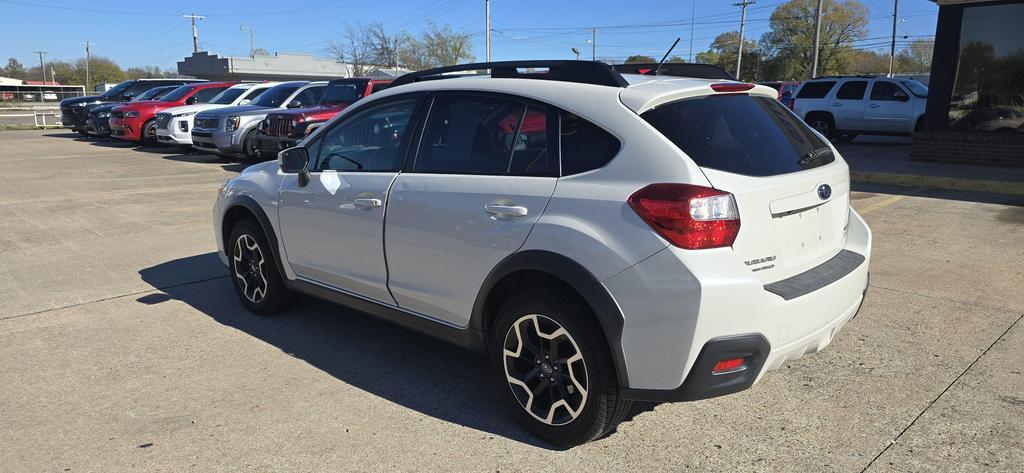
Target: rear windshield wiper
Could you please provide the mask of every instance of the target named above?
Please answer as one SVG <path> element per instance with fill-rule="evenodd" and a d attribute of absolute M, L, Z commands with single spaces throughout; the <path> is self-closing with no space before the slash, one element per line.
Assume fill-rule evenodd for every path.
<path fill-rule="evenodd" d="M 827 146 L 819 148 L 810 151 L 804 155 L 800 157 L 798 161 L 798 165 L 804 166 L 812 162 L 832 153 L 832 149 Z"/>

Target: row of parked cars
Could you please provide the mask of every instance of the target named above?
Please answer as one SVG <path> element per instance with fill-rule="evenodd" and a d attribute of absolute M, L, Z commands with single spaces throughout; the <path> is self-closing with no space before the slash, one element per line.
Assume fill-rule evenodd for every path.
<path fill-rule="evenodd" d="M 205 81 L 189 79 L 142 79 L 125 81 L 101 95 L 68 99 L 61 102 L 62 122 L 84 136 L 110 137 L 143 145 L 176 145 L 229 157 L 239 157 L 251 160 L 273 159 L 278 151 L 288 148 L 351 104 L 368 95 L 388 87 L 390 80 L 362 78 L 347 78 L 328 81 L 246 82 Z"/>

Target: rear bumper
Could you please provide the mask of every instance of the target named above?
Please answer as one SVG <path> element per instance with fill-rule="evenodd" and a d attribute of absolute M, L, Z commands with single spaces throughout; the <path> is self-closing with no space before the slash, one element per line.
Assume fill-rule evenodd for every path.
<path fill-rule="evenodd" d="M 628 377 L 623 396 L 630 399 L 661 401 L 691 400 L 731 393 L 750 387 L 767 372 L 806 354 L 817 352 L 829 344 L 843 325 L 858 313 L 867 287 L 871 244 L 870 230 L 852 208 L 845 250 L 864 258 L 842 268 L 843 274 L 829 273 L 820 267 L 836 264 L 831 260 L 805 273 L 826 272 L 832 281 L 815 289 L 787 299 L 759 281 L 740 261 L 732 266 L 728 248 L 693 252 L 669 247 L 603 282 L 622 310 L 624 321 L 621 346 Z M 741 375 L 710 377 L 708 365 L 724 359 L 709 359 L 707 353 L 721 341 L 738 337 L 763 338 L 764 344 L 747 342 L 748 350 L 763 352 Z"/>

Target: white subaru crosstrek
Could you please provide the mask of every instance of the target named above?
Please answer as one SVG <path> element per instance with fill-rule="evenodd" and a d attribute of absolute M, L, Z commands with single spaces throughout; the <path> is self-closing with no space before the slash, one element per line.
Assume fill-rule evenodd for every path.
<path fill-rule="evenodd" d="M 666 65 L 656 75 L 651 67 L 627 71 L 591 61 L 526 61 L 453 66 L 404 75 L 389 89 L 359 101 L 274 161 L 251 166 L 222 186 L 213 213 L 219 251 L 243 306 L 260 315 L 281 311 L 291 294 L 302 293 L 334 301 L 486 354 L 507 407 L 534 433 L 559 446 L 574 446 L 612 432 L 636 400 L 661 402 L 705 399 L 747 389 L 769 370 L 829 345 L 838 330 L 858 312 L 868 283 L 871 232 L 850 205 L 849 168 L 831 145 L 775 99 L 776 90 L 733 81 L 722 70 L 696 65 Z M 488 69 L 489 75 L 457 76 L 444 73 Z"/>

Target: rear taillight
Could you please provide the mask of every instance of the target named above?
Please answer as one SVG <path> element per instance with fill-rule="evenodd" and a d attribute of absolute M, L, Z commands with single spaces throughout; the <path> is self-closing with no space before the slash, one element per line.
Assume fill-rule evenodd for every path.
<path fill-rule="evenodd" d="M 750 83 L 734 82 L 723 82 L 719 83 L 714 83 L 709 86 L 716 92 L 734 93 L 747 91 L 753 89 L 755 85 Z"/>
<path fill-rule="evenodd" d="M 628 203 L 633 210 L 660 235 L 676 246 L 687 249 L 702 249 L 732 246 L 740 227 L 739 213 L 733 195 L 715 189 L 694 185 L 661 183 L 649 185 L 637 191 L 629 197 Z"/>

